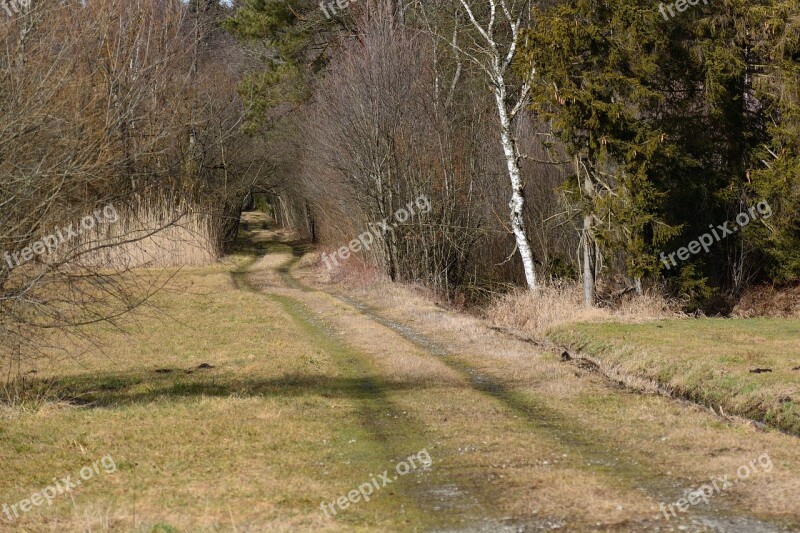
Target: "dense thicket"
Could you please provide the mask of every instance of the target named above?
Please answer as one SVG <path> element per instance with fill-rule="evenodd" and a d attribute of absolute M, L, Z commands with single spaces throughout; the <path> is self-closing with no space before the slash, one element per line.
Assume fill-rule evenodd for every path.
<path fill-rule="evenodd" d="M 698 304 L 715 294 L 735 296 L 753 282 L 797 280 L 799 274 L 797 258 L 800 179 L 798 171 L 798 75 L 800 65 L 797 3 L 724 1 L 696 5 L 668 20 L 650 1 L 565 1 L 554 7 L 536 10 L 526 51 L 538 67 L 533 109 L 552 121 L 554 130 L 568 147 L 587 183 L 583 210 L 594 215 L 589 234 L 603 256 L 621 256 L 628 276 L 654 280 L 664 275 L 676 292 L 694 297 Z M 660 252 L 671 253 L 762 201 L 767 201 L 772 213 L 677 265 L 659 263 Z"/>
<path fill-rule="evenodd" d="M 400 3 L 390 2 L 357 2 L 328 20 L 316 2 L 246 1 L 229 24 L 243 38 L 260 42 L 272 52 L 265 57 L 265 72 L 243 84 L 255 107 L 264 113 L 253 129 L 277 146 L 285 147 L 277 165 L 285 174 L 284 187 L 272 200 L 282 222 L 303 229 L 326 246 L 338 248 L 422 195 L 430 199 L 431 212 L 401 223 L 356 259 L 372 263 L 391 279 L 425 283 L 450 298 L 477 297 L 498 285 L 525 282 L 509 220 L 508 168 L 499 137 L 496 106 L 480 64 L 471 60 L 468 48 L 476 30 L 451 2 Z M 529 238 L 541 277 L 567 274 L 577 252 L 577 239 L 563 213 L 558 187 L 566 174 L 541 139 L 549 137 L 545 128 L 524 111 L 513 124 L 515 141 L 530 159 L 518 158 L 524 174 L 537 176 L 522 183 L 528 202 Z"/>

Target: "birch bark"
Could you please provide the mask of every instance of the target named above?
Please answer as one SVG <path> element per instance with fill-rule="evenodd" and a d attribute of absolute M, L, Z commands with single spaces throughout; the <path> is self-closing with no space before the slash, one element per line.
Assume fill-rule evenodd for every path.
<path fill-rule="evenodd" d="M 508 86 L 511 73 L 511 66 L 517 56 L 523 18 L 529 10 L 529 1 L 524 1 L 518 4 L 515 0 L 488 0 L 489 18 L 485 25 L 478 21 L 468 0 L 460 0 L 470 22 L 482 39 L 479 43 L 474 40 L 475 54 L 454 45 L 457 50 L 467 56 L 484 71 L 493 90 L 500 129 L 500 140 L 506 161 L 511 187 L 511 198 L 509 204 L 509 212 L 511 227 L 523 265 L 527 286 L 532 290 L 536 288 L 537 284 L 533 255 L 523 216 L 525 203 L 524 188 L 520 166 L 521 158 L 513 127 L 515 118 L 527 103 L 530 90 L 530 80 L 523 80 L 520 86 L 512 89 Z M 502 43 L 496 32 L 501 17 L 507 26 L 502 33 L 506 42 Z"/>

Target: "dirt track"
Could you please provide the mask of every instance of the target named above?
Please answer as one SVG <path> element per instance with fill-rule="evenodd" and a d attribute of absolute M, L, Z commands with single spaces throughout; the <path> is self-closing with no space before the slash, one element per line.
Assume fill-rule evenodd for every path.
<path fill-rule="evenodd" d="M 356 401 L 373 448 L 390 460 L 426 447 L 435 461 L 431 468 L 393 485 L 405 505 L 417 507 L 426 529 L 531 531 L 557 529 L 575 531 L 791 531 L 800 520 L 796 496 L 800 480 L 800 440 L 774 432 L 765 433 L 743 424 L 725 422 L 705 411 L 660 397 L 638 395 L 613 386 L 600 376 L 559 362 L 552 354 L 538 353 L 529 345 L 492 330 L 479 320 L 444 311 L 403 290 L 380 288 L 345 294 L 342 287 L 321 286 L 314 270 L 296 266 L 306 247 L 287 235 L 269 230 L 263 219 L 249 218 L 253 240 L 266 254 L 235 274 L 240 289 L 257 291 L 282 304 L 288 319 L 300 323 L 317 344 L 334 355 L 359 392 Z M 772 467 L 751 463 L 752 475 L 680 512 L 674 504 L 694 489 L 726 475 L 733 480 L 738 468 L 766 454 Z M 669 504 L 676 511 L 666 521 Z"/>

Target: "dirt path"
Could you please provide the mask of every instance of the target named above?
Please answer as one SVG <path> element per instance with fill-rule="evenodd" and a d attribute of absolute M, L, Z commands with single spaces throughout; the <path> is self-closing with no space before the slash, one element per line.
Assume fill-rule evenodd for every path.
<path fill-rule="evenodd" d="M 287 235 L 268 230 L 263 219 L 249 217 L 256 252 L 268 252 L 262 258 L 242 267 L 234 276 L 240 289 L 256 290 L 282 305 L 287 315 L 337 361 L 356 397 L 366 440 L 363 453 L 380 458 L 375 467 L 427 449 L 434 465 L 392 484 L 398 512 L 409 513 L 409 528 L 430 530 L 491 531 L 597 530 L 608 531 L 717 531 L 746 532 L 793 531 L 800 518 L 796 496 L 800 481 L 800 440 L 773 432 L 760 432 L 749 426 L 726 423 L 707 412 L 659 397 L 638 395 L 614 387 L 598 376 L 558 362 L 552 355 L 533 352 L 531 346 L 491 330 L 479 320 L 447 312 L 406 291 L 383 286 L 353 294 L 340 287 L 321 285 L 315 271 L 296 267 L 305 247 Z M 737 482 L 680 512 L 674 503 L 702 485 L 726 476 Z M 735 479 L 742 464 L 753 472 L 745 479 Z M 345 510 L 332 519 L 348 523 Z"/>

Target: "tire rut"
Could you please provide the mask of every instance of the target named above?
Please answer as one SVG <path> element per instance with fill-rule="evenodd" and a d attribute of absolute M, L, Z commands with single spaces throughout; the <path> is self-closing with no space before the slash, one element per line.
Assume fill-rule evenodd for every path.
<path fill-rule="evenodd" d="M 295 298 L 258 289 L 248 279 L 250 269 L 258 258 L 254 258 L 233 272 L 232 277 L 237 289 L 257 293 L 274 301 L 313 338 L 313 343 L 331 356 L 344 376 L 353 381 L 354 387 L 350 399 L 356 403 L 362 424 L 369 432 L 372 446 L 379 448 L 386 463 L 375 465 L 375 472 L 364 472 L 363 479 L 367 480 L 381 468 L 398 463 L 409 455 L 430 447 L 431 437 L 425 428 L 407 416 L 389 398 L 386 387 L 366 356 L 349 347 L 337 337 L 337 333 L 311 310 L 307 305 Z M 390 486 L 403 497 L 403 505 L 411 505 L 422 519 L 420 524 L 425 530 L 472 531 L 502 531 L 503 526 L 486 517 L 486 511 L 475 496 L 460 489 L 456 483 L 437 479 L 434 452 L 430 452 L 435 464 L 428 470 L 416 471 L 403 482 L 394 476 L 396 483 Z M 282 279 L 290 278 L 295 283 L 286 283 L 287 287 L 300 290 L 299 285 L 284 265 L 279 269 Z M 398 442 L 398 435 L 402 435 L 402 442 Z M 470 525 L 464 528 L 465 519 Z"/>
<path fill-rule="evenodd" d="M 533 428 L 541 431 L 576 453 L 581 459 L 582 464 L 609 477 L 615 482 L 627 487 L 633 487 L 660 501 L 675 501 L 684 496 L 684 487 L 668 479 L 664 479 L 645 465 L 629 460 L 619 449 L 616 454 L 593 435 L 586 427 L 567 420 L 559 413 L 541 401 L 507 388 L 498 380 L 481 372 L 461 359 L 449 349 L 404 324 L 388 319 L 368 305 L 341 294 L 326 293 L 382 325 L 394 331 L 429 355 L 435 357 L 468 379 L 474 389 L 498 401 L 511 411 L 519 415 Z M 730 533 L 774 533 L 788 531 L 785 527 L 740 514 L 721 501 L 701 513 L 692 511 L 669 524 L 689 528 L 697 531 L 716 531 Z M 641 530 L 662 530 L 663 522 L 654 521 L 638 525 Z"/>
<path fill-rule="evenodd" d="M 303 293 L 319 293 L 337 300 L 369 319 L 396 333 L 419 349 L 422 353 L 435 358 L 461 375 L 475 391 L 500 403 L 506 410 L 521 418 L 527 426 L 543 434 L 580 458 L 580 462 L 573 465 L 578 468 L 587 469 L 605 476 L 610 485 L 627 489 L 634 488 L 659 501 L 674 501 L 684 495 L 684 485 L 662 477 L 646 465 L 632 460 L 621 450 L 614 450 L 585 427 L 565 417 L 539 399 L 508 388 L 501 381 L 479 370 L 465 361 L 447 347 L 406 325 L 385 317 L 378 310 L 344 295 L 308 287 L 292 275 L 291 269 L 303 254 L 290 244 L 281 243 L 292 255 L 276 270 L 284 286 Z M 656 519 L 629 524 L 628 531 L 670 531 L 679 530 L 739 533 L 767 533 L 790 531 L 786 527 L 749 517 L 720 501 L 703 512 L 691 512 L 666 524 Z M 484 520 L 467 529 L 440 529 L 450 531 L 522 531 L 547 529 L 536 523 L 520 523 L 513 525 L 494 523 Z"/>

